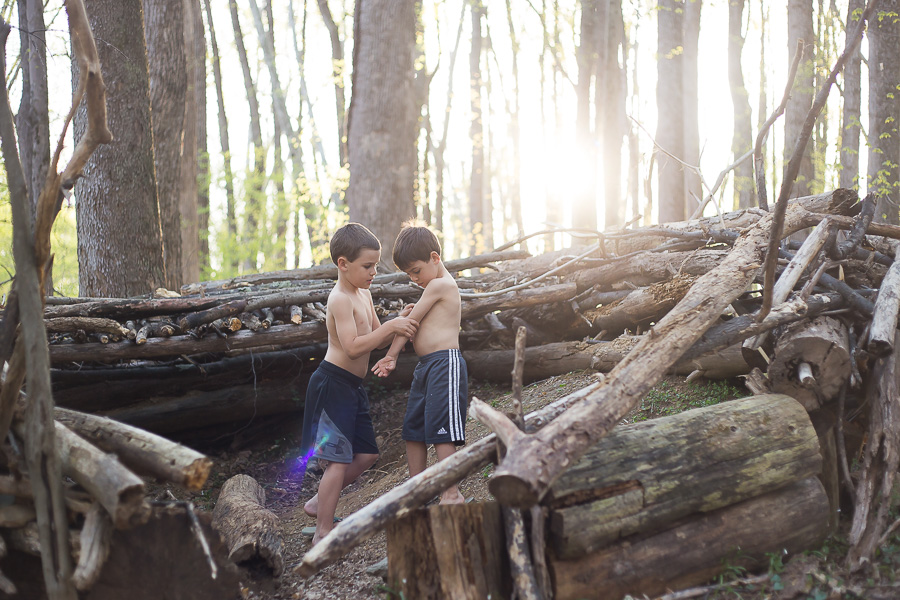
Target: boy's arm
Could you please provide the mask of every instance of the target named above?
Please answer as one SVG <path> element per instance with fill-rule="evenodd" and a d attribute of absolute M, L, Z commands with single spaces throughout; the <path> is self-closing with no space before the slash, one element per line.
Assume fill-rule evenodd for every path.
<path fill-rule="evenodd" d="M 418 323 L 422 320 L 436 303 L 445 298 L 451 290 L 450 286 L 439 283 L 439 280 L 434 280 L 424 291 L 421 298 L 417 301 L 408 317 Z M 399 353 L 411 336 L 405 336 L 398 333 L 394 338 L 386 355 L 371 369 L 378 376 L 385 377 L 394 370 Z"/>
<path fill-rule="evenodd" d="M 415 332 L 418 326 L 418 321 L 408 318 L 396 318 L 380 326 L 372 306 L 370 318 L 374 320 L 372 332 L 364 335 L 359 335 L 353 314 L 353 308 L 351 299 L 343 294 L 335 294 L 329 300 L 329 307 L 334 319 L 336 334 L 343 350 L 350 359 L 356 359 L 383 345 L 393 336 L 399 334 L 411 337 Z"/>

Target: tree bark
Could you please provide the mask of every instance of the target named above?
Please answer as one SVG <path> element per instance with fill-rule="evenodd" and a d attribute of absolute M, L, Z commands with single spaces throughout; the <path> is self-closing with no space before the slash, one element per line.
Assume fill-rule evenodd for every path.
<path fill-rule="evenodd" d="M 199 184 L 201 151 L 200 142 L 202 121 L 206 119 L 205 68 L 205 52 L 199 56 L 196 48 L 203 40 L 202 21 L 200 14 L 200 0 L 182 0 L 184 15 L 183 41 L 184 45 L 186 82 L 183 139 L 179 147 L 179 157 L 181 168 L 181 175 L 179 187 L 179 208 L 181 216 L 181 256 L 182 270 L 179 278 L 180 284 L 196 281 L 200 276 Z M 202 148 L 205 152 L 205 140 Z"/>
<path fill-rule="evenodd" d="M 175 291 L 183 284 L 181 199 L 182 189 L 182 144 L 185 131 L 185 119 L 188 82 L 187 78 L 184 29 L 185 17 L 184 0 L 143 0 L 144 32 L 149 69 L 151 121 L 153 129 L 153 146 L 167 288 Z M 171 24 L 181 24 L 181 29 L 175 28 Z"/>
<path fill-rule="evenodd" d="M 859 159 L 861 124 L 861 70 L 862 56 L 861 49 L 858 47 L 844 67 L 843 76 L 843 110 L 841 124 L 840 187 L 844 188 L 859 189 Z M 845 30 L 849 33 L 858 25 L 859 16 L 865 5 L 865 0 L 849 0 Z"/>
<path fill-rule="evenodd" d="M 397 3 L 386 0 L 358 0 L 355 15 L 352 95 L 348 120 L 348 135 L 352 166 L 347 196 L 350 220 L 366 224 L 382 242 L 382 265 L 389 270 L 395 269 L 390 262 L 393 243 L 402 222 L 414 215 L 413 194 L 413 177 L 416 161 L 415 145 L 416 119 L 413 109 L 413 55 L 415 24 L 414 3 L 406 2 Z"/>
<path fill-rule="evenodd" d="M 734 112 L 734 126 L 731 149 L 735 161 L 753 148 L 751 125 L 751 110 L 748 93 L 745 87 L 741 61 L 744 42 L 743 27 L 745 0 L 729 0 L 728 68 L 729 84 Z M 735 205 L 738 209 L 748 208 L 754 205 L 753 196 L 753 161 L 746 160 L 734 169 L 734 183 Z"/>
<path fill-rule="evenodd" d="M 813 29 L 812 0 L 789 0 L 787 4 L 788 22 L 788 33 L 787 52 L 792 56 L 800 39 L 805 42 L 803 57 L 785 111 L 784 154 L 785 159 L 793 155 L 805 120 L 812 106 L 814 94 L 815 56 L 816 38 Z M 791 197 L 805 196 L 814 193 L 816 175 L 812 155 L 815 150 L 812 144 L 807 144 L 802 156 L 800 170 L 792 188 Z"/>
<path fill-rule="evenodd" d="M 76 205 L 80 294 L 85 296 L 126 297 L 147 293 L 166 282 L 152 139 L 149 76 L 140 0 L 104 1 L 91 1 L 88 16 L 95 36 L 105 41 L 97 47 L 104 80 L 117 82 L 108 91 L 107 121 L 115 138 L 111 143 L 98 148 L 84 167 L 84 177 L 77 180 L 75 192 L 80 201 Z M 73 138 L 78 141 L 87 131 L 88 122 L 86 109 L 82 106 L 75 114 Z M 78 65 L 73 60 L 73 84 L 78 81 Z"/>
<path fill-rule="evenodd" d="M 740 555 L 727 562 L 747 568 L 765 565 L 770 553 L 796 553 L 817 547 L 827 535 L 828 500 L 818 479 L 810 478 L 773 492 L 693 518 L 670 529 L 646 536 L 635 536 L 576 560 L 566 561 L 551 558 L 550 565 L 554 578 L 554 599 L 563 600 L 589 597 L 604 600 L 618 599 L 626 595 L 655 597 L 668 591 L 687 588 L 710 580 L 724 570 L 723 557 L 732 557 L 735 547 L 740 548 Z"/>
<path fill-rule="evenodd" d="M 486 16 L 486 10 L 481 0 L 475 0 L 471 5 L 471 15 L 472 37 L 469 60 L 470 100 L 470 125 L 469 134 L 472 147 L 472 160 L 469 190 L 469 236 L 470 252 L 473 254 L 485 251 L 494 245 L 487 243 L 492 237 L 485 227 L 490 221 L 485 213 L 485 146 L 483 120 L 483 101 L 482 94 L 483 80 L 481 68 L 481 62 L 483 41 L 482 24 Z"/>
<path fill-rule="evenodd" d="M 767 395 L 750 397 L 614 429 L 562 475 L 548 493 L 545 502 L 550 504 L 550 540 L 555 556 L 565 560 L 585 555 L 635 533 L 664 530 L 672 523 L 696 513 L 705 513 L 749 499 L 818 474 L 823 469 L 818 437 L 804 407 L 788 396 Z"/>
<path fill-rule="evenodd" d="M 234 476 L 224 483 L 219 494 L 213 513 L 213 526 L 222 536 L 228 552 L 228 557 L 236 563 L 246 562 L 258 558 L 265 562 L 275 577 L 280 576 L 284 568 L 283 543 L 280 522 L 277 516 L 265 507 L 266 495 L 264 490 L 251 476 L 240 474 Z"/>
<path fill-rule="evenodd" d="M 869 141 L 867 190 L 876 194 L 877 200 L 875 220 L 892 224 L 900 224 L 900 214 L 898 210 L 900 178 L 900 146 L 896 143 L 900 135 L 896 118 L 900 110 L 900 96 L 897 92 L 900 81 L 900 57 L 896 51 L 896 41 L 900 33 L 900 23 L 892 16 L 879 16 L 868 24 L 869 53 L 868 62 L 869 68 L 869 128 L 868 137 Z M 881 15 L 894 15 L 900 11 L 900 0 L 881 0 L 878 10 Z"/>
<path fill-rule="evenodd" d="M 339 147 L 340 166 L 346 166 L 348 161 L 347 138 L 347 131 L 345 115 L 346 111 L 346 102 L 344 92 L 344 57 L 343 44 L 340 38 L 337 25 L 329 8 L 327 0 L 317 0 L 317 4 L 328 32 L 331 44 L 332 66 L 332 74 L 334 81 L 335 101 Z"/>
<path fill-rule="evenodd" d="M 683 69 L 684 153 L 683 158 L 687 164 L 699 167 L 701 153 L 699 127 L 699 78 L 698 74 L 699 42 L 702 0 L 687 0 L 684 4 L 683 29 Z M 693 214 L 698 202 L 703 201 L 703 191 L 699 174 L 686 168 L 683 174 L 685 185 L 684 199 L 686 215 Z"/>
<path fill-rule="evenodd" d="M 685 155 L 683 121 L 684 104 L 683 77 L 683 16 L 685 0 L 658 0 L 658 68 L 657 91 L 658 119 L 656 142 L 662 149 L 683 160 Z M 658 222 L 682 221 L 687 217 L 683 166 L 671 157 L 656 149 L 658 168 L 659 196 Z"/>
<path fill-rule="evenodd" d="M 579 41 L 576 53 L 578 76 L 575 90 L 576 100 L 575 130 L 581 171 L 572 201 L 572 222 L 589 229 L 597 229 L 597 143 L 599 124 L 595 126 L 592 122 L 592 91 L 595 79 L 599 78 L 598 69 L 598 62 L 605 57 L 608 0 L 580 0 L 581 11 Z M 605 59 L 602 67 L 606 69 Z M 580 243 L 576 237 L 575 244 Z"/>

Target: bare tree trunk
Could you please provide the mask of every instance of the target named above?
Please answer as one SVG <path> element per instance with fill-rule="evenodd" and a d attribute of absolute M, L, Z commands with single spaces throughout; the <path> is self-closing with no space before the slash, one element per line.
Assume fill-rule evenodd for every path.
<path fill-rule="evenodd" d="M 731 148 L 735 161 L 752 149 L 752 137 L 751 110 L 748 93 L 745 86 L 741 62 L 742 52 L 745 39 L 742 34 L 745 0 L 729 0 L 728 69 L 729 81 L 734 113 L 734 124 Z M 735 209 L 750 208 L 753 204 L 753 162 L 748 159 L 734 169 L 734 191 Z"/>
<path fill-rule="evenodd" d="M 840 188 L 858 189 L 859 181 L 859 156 L 861 123 L 861 51 L 859 46 L 845 65 L 843 73 L 843 107 L 841 137 Z M 849 0 L 845 30 L 849 33 L 858 23 L 859 16 L 865 4 L 864 0 Z"/>
<path fill-rule="evenodd" d="M 340 164 L 345 167 L 348 163 L 347 128 L 345 116 L 346 107 L 344 77 L 344 58 L 343 43 L 340 37 L 337 25 L 328 6 L 327 0 L 316 0 L 330 37 L 332 56 L 332 75 L 334 79 L 335 98 L 339 147 Z"/>
<path fill-rule="evenodd" d="M 803 56 L 785 113 L 784 155 L 786 168 L 788 158 L 792 156 L 803 124 L 812 105 L 814 90 L 814 59 L 815 35 L 813 30 L 812 7 L 812 0 L 788 0 L 788 52 L 792 58 L 799 40 L 804 40 L 806 44 Z M 812 157 L 814 151 L 813 144 L 807 144 L 803 157 L 799 173 L 793 185 L 790 197 L 800 197 L 812 194 L 813 183 L 816 179 Z"/>
<path fill-rule="evenodd" d="M 699 87 L 698 72 L 699 40 L 702 0 L 686 0 L 684 5 L 683 74 L 684 148 L 683 160 L 690 165 L 699 166 L 700 160 L 699 109 L 698 91 Z M 686 215 L 691 214 L 703 197 L 700 178 L 697 173 L 685 170 L 683 175 L 685 188 L 684 197 Z"/>
<path fill-rule="evenodd" d="M 683 112 L 683 57 L 680 50 L 683 46 L 683 17 L 685 0 L 660 0 L 658 4 L 658 69 L 657 92 L 658 118 L 656 141 L 666 151 L 681 159 L 685 156 L 684 145 Z M 682 165 L 670 156 L 657 149 L 659 206 L 658 219 L 660 223 L 684 220 L 686 216 L 686 203 L 684 195 L 685 183 Z"/>
<path fill-rule="evenodd" d="M 470 138 L 472 146 L 472 161 L 470 179 L 469 200 L 470 254 L 476 254 L 485 251 L 485 229 L 486 217 L 484 213 L 484 139 L 482 115 L 482 87 L 483 81 L 481 69 L 482 41 L 482 24 L 486 12 L 481 0 L 473 0 L 471 8 L 472 39 L 469 58 L 470 76 Z"/>
<path fill-rule="evenodd" d="M 46 177 L 50 159 L 49 119 L 46 45 L 45 27 L 41 2 L 18 0 L 19 29 L 21 50 L 22 88 L 19 110 L 16 116 L 16 127 L 20 143 L 19 152 L 31 205 L 31 214 L 34 219 L 34 210 Z"/>
<path fill-rule="evenodd" d="M 867 189 L 877 195 L 875 220 L 892 224 L 900 223 L 898 208 L 900 177 L 900 151 L 897 116 L 900 111 L 900 94 L 897 89 L 900 84 L 900 56 L 897 51 L 897 40 L 900 35 L 900 25 L 895 17 L 873 19 L 869 26 L 869 95 L 869 144 Z M 896 14 L 900 7 L 900 0 L 883 0 L 879 6 L 879 13 Z"/>
<path fill-rule="evenodd" d="M 518 63 L 519 45 L 511 5 L 511 0 L 506 0 L 507 17 L 512 48 L 513 103 L 513 109 L 510 115 L 510 138 L 513 145 L 512 156 L 512 179 L 509 192 L 512 221 L 515 223 L 517 235 L 519 237 L 525 234 L 523 223 L 520 188 L 521 180 L 520 135 L 519 115 L 520 107 L 519 78 Z"/>
<path fill-rule="evenodd" d="M 197 0 L 194 11 L 194 43 L 193 52 L 195 68 L 195 85 L 197 108 L 197 190 L 198 236 L 199 240 L 198 260 L 200 274 L 208 273 L 210 268 L 209 237 L 209 198 L 210 176 L 207 126 L 207 86 L 206 41 L 202 14 L 203 10 L 202 4 Z"/>
<path fill-rule="evenodd" d="M 96 149 L 84 169 L 84 177 L 77 180 L 75 191 L 79 201 L 76 205 L 80 296 L 127 297 L 145 294 L 166 282 L 152 140 L 149 75 L 140 0 L 90 2 L 89 20 L 96 37 L 103 40 L 98 49 L 104 80 L 116 83 L 108 88 L 108 124 L 115 137 L 113 142 Z M 79 141 L 87 129 L 87 114 L 83 105 L 75 115 L 73 135 Z M 73 85 L 79 80 L 75 75 Z"/>
<path fill-rule="evenodd" d="M 275 192 L 272 215 L 273 221 L 272 226 L 265 229 L 271 232 L 274 228 L 275 235 L 273 241 L 270 234 L 266 242 L 266 247 L 274 246 L 271 253 L 266 251 L 266 270 L 287 268 L 286 261 L 286 240 L 285 235 L 289 218 L 284 180 L 284 163 L 282 157 L 282 149 L 281 140 L 283 132 L 276 119 L 273 142 L 274 150 L 274 159 L 271 178 L 274 184 Z M 267 42 L 274 49 L 274 18 L 272 4 L 272 0 L 267 0 L 266 5 L 267 31 Z M 276 110 L 275 103 L 277 102 L 273 95 L 273 114 Z M 300 140 L 293 140 L 289 139 L 289 143 Z"/>
<path fill-rule="evenodd" d="M 444 153 L 446 149 L 448 137 L 453 94 L 448 92 L 441 138 L 434 152 L 435 186 L 435 209 L 432 223 L 433 227 L 439 231 L 443 231 L 444 223 L 443 215 L 444 195 L 444 176 L 445 168 Z M 447 90 L 452 90 L 453 75 L 464 23 L 465 3 L 463 3 L 456 38 L 453 49 L 450 55 L 450 60 L 448 70 L 448 79 Z"/>
<path fill-rule="evenodd" d="M 412 201 L 413 173 L 416 160 L 415 143 L 416 117 L 414 113 L 412 88 L 414 74 L 412 61 L 415 29 L 414 3 L 398 3 L 387 0 L 357 0 L 355 18 L 352 95 L 348 120 L 348 134 L 351 168 L 347 198 L 350 220 L 366 223 L 382 242 L 382 265 L 391 270 L 390 258 L 394 240 L 403 221 L 413 216 L 415 208 Z"/>
<path fill-rule="evenodd" d="M 150 79 L 150 97 L 155 169 L 166 274 L 166 287 L 177 291 L 184 282 L 182 275 L 182 228 L 180 187 L 181 183 L 181 150 L 185 117 L 187 81 L 183 24 L 185 20 L 183 0 L 143 0 L 144 31 Z M 173 22 L 182 26 L 178 33 L 173 32 Z"/>
<path fill-rule="evenodd" d="M 237 268 L 236 246 L 237 242 L 237 223 L 235 210 L 234 177 L 231 165 L 231 156 L 228 135 L 228 124 L 224 98 L 220 59 L 211 9 L 210 0 L 204 0 L 212 53 L 212 61 L 218 108 L 218 126 L 222 153 L 226 202 L 226 225 L 228 236 L 224 244 L 220 243 L 220 250 L 231 269 L 231 274 L 236 274 Z"/>
<path fill-rule="evenodd" d="M 266 151 L 263 146 L 260 113 L 256 86 L 253 81 L 238 14 L 236 0 L 230 0 L 229 4 L 236 46 L 240 60 L 250 113 L 250 127 L 254 167 L 247 186 L 247 200 L 245 210 L 246 218 L 241 244 L 243 248 L 240 253 L 243 257 L 241 268 L 246 271 L 255 270 L 259 246 L 259 233 L 260 225 L 259 216 L 265 212 L 265 191 L 266 173 L 265 165 Z"/>
<path fill-rule="evenodd" d="M 186 284 L 200 280 L 200 245 L 199 222 L 199 166 L 200 150 L 199 141 L 201 120 L 205 118 L 205 106 L 200 102 L 205 100 L 205 56 L 197 53 L 195 49 L 202 36 L 202 26 L 198 29 L 200 10 L 199 0 L 181 0 L 183 4 L 184 18 L 183 39 L 186 70 L 186 92 L 184 118 L 184 133 L 180 149 L 181 178 L 180 186 L 181 239 L 182 261 L 181 281 Z"/>
<path fill-rule="evenodd" d="M 575 124 L 580 169 L 572 209 L 572 222 L 583 228 L 597 229 L 596 195 L 597 191 L 597 131 L 600 121 L 591 122 L 592 108 L 591 94 L 595 79 L 599 79 L 598 64 L 601 60 L 601 49 L 605 49 L 607 21 L 606 16 L 609 0 L 580 0 L 581 13 L 579 43 L 576 53 L 578 72 L 576 88 L 576 98 L 577 102 Z M 589 243 L 591 240 L 575 238 L 575 243 Z"/>
<path fill-rule="evenodd" d="M 766 51 L 766 39 L 768 28 L 768 12 L 765 6 L 765 2 L 761 1 L 759 6 L 760 8 L 760 63 L 759 70 L 760 84 L 758 100 L 758 108 L 757 131 L 762 129 L 768 116 L 767 102 Z M 766 167 L 764 158 L 766 153 L 766 142 L 764 142 L 761 151 L 760 169 L 762 173 L 761 181 L 765 182 L 765 177 Z M 754 187 L 757 199 L 759 196 L 759 191 Z M 758 202 L 754 199 L 754 206 Z"/>
<path fill-rule="evenodd" d="M 624 222 L 626 202 L 622 192 L 622 159 L 623 139 L 627 130 L 625 106 L 627 96 L 626 75 L 624 61 L 627 51 L 625 41 L 625 30 L 621 0 L 609 0 L 605 61 L 601 66 L 603 70 L 603 77 L 598 77 L 598 85 L 603 82 L 604 95 L 596 94 L 596 98 L 605 98 L 602 109 L 603 155 L 604 169 L 604 202 L 605 206 L 604 229 L 621 226 Z M 619 64 L 620 51 L 623 58 L 623 65 Z M 597 122 L 601 122 L 599 114 Z"/>

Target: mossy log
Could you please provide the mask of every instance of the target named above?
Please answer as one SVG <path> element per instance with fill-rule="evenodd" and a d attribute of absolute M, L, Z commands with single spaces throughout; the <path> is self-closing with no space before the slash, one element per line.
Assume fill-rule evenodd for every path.
<path fill-rule="evenodd" d="M 619 538 L 639 532 L 663 528 L 680 518 L 696 512 L 707 512 L 756 496 L 819 473 L 822 467 L 817 434 L 807 413 L 797 401 L 782 394 L 750 397 L 614 429 L 562 475 L 552 487 L 545 501 L 551 506 L 550 544 L 559 558 L 569 558 L 582 555 L 605 546 Z"/>
<path fill-rule="evenodd" d="M 828 532 L 828 500 L 819 480 L 813 477 L 789 485 L 780 489 L 712 512 L 695 515 L 665 530 L 632 536 L 603 549 L 574 560 L 550 559 L 550 566 L 554 584 L 554 599 L 559 600 L 591 598 L 595 600 L 619 600 L 627 594 L 637 598 L 655 597 L 669 591 L 683 589 L 709 581 L 730 565 L 748 568 L 764 566 L 770 553 L 794 553 L 818 547 Z"/>

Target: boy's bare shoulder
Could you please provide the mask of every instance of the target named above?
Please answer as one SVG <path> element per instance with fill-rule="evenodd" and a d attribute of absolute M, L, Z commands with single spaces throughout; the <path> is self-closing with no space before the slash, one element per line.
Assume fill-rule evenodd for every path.
<path fill-rule="evenodd" d="M 455 280 L 451 277 L 440 277 L 431 281 L 426 289 L 434 287 L 435 291 L 443 295 L 459 295 L 459 290 Z"/>

